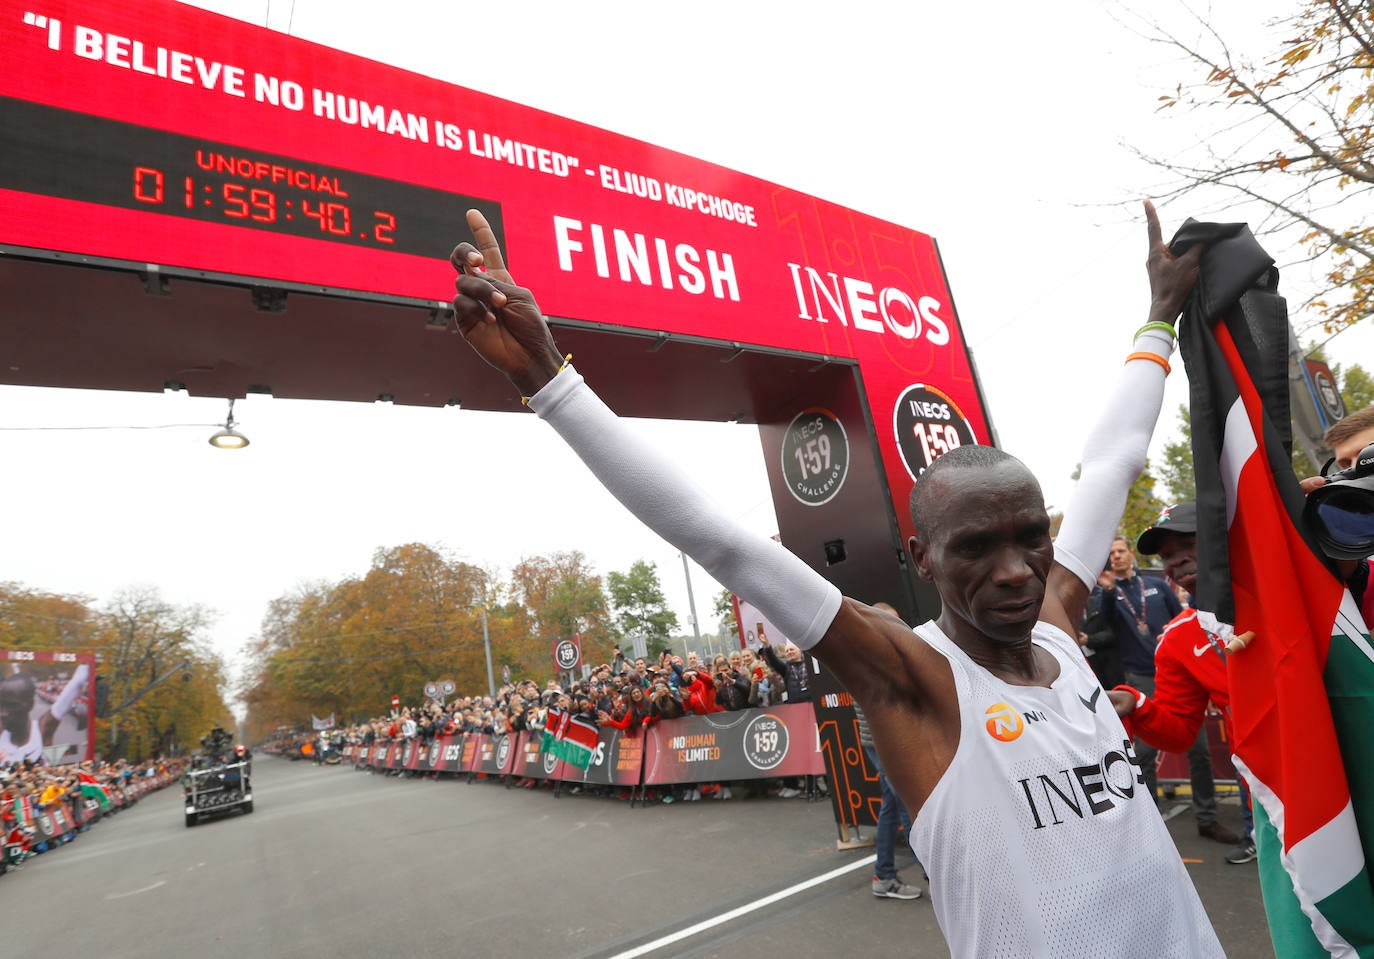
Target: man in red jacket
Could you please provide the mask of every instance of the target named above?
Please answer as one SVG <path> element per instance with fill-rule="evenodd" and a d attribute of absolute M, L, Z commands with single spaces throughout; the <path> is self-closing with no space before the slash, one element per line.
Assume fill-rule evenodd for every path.
<path fill-rule="evenodd" d="M 1224 654 L 1224 631 L 1211 615 L 1188 607 L 1165 626 L 1155 652 L 1155 689 L 1150 697 L 1129 685 L 1116 686 L 1108 694 L 1129 732 L 1162 751 L 1185 752 L 1193 745 L 1205 716 L 1209 700 L 1222 713 L 1228 743 L 1234 741 L 1229 710 L 1230 698 Z M 1188 501 L 1168 508 L 1138 539 L 1137 550 L 1142 555 L 1158 554 L 1171 580 L 1192 594 L 1197 579 L 1196 504 Z M 1240 864 L 1256 858 L 1248 794 L 1244 796 L 1245 830 L 1234 849 L 1226 857 L 1227 863 Z"/>

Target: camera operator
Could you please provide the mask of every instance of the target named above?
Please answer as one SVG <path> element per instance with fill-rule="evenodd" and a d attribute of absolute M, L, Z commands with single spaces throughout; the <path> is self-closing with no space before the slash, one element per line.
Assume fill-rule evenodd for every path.
<path fill-rule="evenodd" d="M 1367 626 L 1374 617 L 1374 590 L 1370 589 L 1370 552 L 1374 551 L 1374 404 L 1346 416 L 1328 429 L 1323 439 L 1336 455 L 1324 467 L 1321 475 L 1303 480 L 1301 485 L 1308 498 L 1305 515 L 1310 525 L 1316 529 L 1323 549 L 1333 560 L 1360 608 Z"/>

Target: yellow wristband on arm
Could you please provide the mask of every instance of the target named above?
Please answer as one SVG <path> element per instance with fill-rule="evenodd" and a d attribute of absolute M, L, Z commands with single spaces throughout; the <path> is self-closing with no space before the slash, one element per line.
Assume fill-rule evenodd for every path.
<path fill-rule="evenodd" d="M 555 376 L 562 373 L 570 366 L 573 354 L 569 353 L 564 356 L 564 360 L 556 372 Z M 522 405 L 528 405 L 530 401 L 531 397 L 522 395 L 521 400 Z"/>

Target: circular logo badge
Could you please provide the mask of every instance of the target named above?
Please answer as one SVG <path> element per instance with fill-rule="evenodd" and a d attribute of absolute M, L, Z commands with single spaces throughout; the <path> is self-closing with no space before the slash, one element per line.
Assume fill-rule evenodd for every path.
<path fill-rule="evenodd" d="M 1313 382 L 1317 393 L 1325 410 L 1330 417 L 1338 420 L 1344 418 L 1346 414 L 1344 402 L 1329 373 L 1323 370 L 1315 370 L 1312 376 Z"/>
<path fill-rule="evenodd" d="M 1004 702 L 998 702 L 989 707 L 984 713 L 987 717 L 985 727 L 992 738 L 1002 742 L 1011 742 L 1017 739 L 1024 730 L 1024 721 L 1021 715 L 1010 705 Z"/>
<path fill-rule="evenodd" d="M 766 713 L 753 718 L 744 730 L 744 754 L 750 765 L 759 770 L 764 771 L 772 769 L 780 764 L 786 756 L 788 748 L 788 734 L 786 724 L 776 717 Z"/>
<path fill-rule="evenodd" d="M 454 694 L 456 688 L 455 683 L 451 680 L 446 680 L 439 684 L 440 691 L 446 696 Z"/>
<path fill-rule="evenodd" d="M 498 769 L 505 769 L 510 756 L 511 746 L 509 736 L 504 735 L 499 738 L 496 750 L 496 764 Z"/>
<path fill-rule="evenodd" d="M 423 691 L 425 696 L 430 699 L 436 699 L 439 695 L 439 685 L 435 683 L 431 682 L 425 684 Z"/>
<path fill-rule="evenodd" d="M 546 775 L 552 775 L 559 761 L 557 756 L 551 752 L 546 751 L 541 753 L 542 767 Z"/>
<path fill-rule="evenodd" d="M 440 759 L 442 748 L 441 740 L 435 739 L 431 745 L 428 756 L 428 764 L 431 769 L 436 768 L 440 765 Z"/>
<path fill-rule="evenodd" d="M 554 653 L 557 666 L 562 670 L 571 670 L 577 667 L 580 658 L 578 646 L 572 640 L 562 639 L 557 642 Z"/>
<path fill-rule="evenodd" d="M 894 407 L 894 432 L 903 462 L 913 481 L 942 454 L 959 446 L 976 444 L 977 440 L 968 422 L 956 404 L 938 389 L 922 384 L 913 384 L 902 393 Z"/>
<path fill-rule="evenodd" d="M 820 408 L 810 408 L 797 415 L 789 425 L 783 439 L 780 466 L 789 491 L 803 505 L 818 506 L 828 502 L 839 492 L 847 475 L 850 459 L 850 453 L 846 433 L 840 421 L 830 411 Z"/>

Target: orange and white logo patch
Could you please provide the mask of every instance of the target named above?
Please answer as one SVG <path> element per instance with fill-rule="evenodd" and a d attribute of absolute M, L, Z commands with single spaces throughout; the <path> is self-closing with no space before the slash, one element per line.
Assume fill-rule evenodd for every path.
<path fill-rule="evenodd" d="M 1003 702 L 998 702 L 989 707 L 985 712 L 987 719 L 985 725 L 990 737 L 1002 742 L 1011 742 L 1019 738 L 1025 727 L 1023 717 L 1010 704 Z"/>

